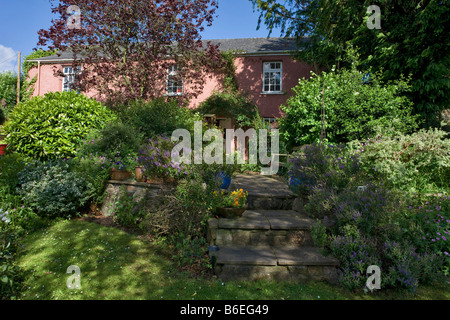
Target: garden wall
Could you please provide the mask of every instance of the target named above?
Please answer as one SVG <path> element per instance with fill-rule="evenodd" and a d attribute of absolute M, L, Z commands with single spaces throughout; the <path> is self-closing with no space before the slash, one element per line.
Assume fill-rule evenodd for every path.
<path fill-rule="evenodd" d="M 161 185 L 142 182 L 130 181 L 123 181 L 111 180 L 107 182 L 104 199 L 100 210 L 102 214 L 107 216 L 114 215 L 117 200 L 119 200 L 122 188 L 126 189 L 128 195 L 133 197 L 134 201 L 138 203 L 139 202 L 147 197 L 147 200 L 152 201 L 158 201 L 169 189 L 165 186 Z M 136 210 L 140 209 L 139 205 Z"/>

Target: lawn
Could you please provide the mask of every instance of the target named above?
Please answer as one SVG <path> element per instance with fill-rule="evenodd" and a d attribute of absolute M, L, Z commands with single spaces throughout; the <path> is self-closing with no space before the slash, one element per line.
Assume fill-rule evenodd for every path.
<path fill-rule="evenodd" d="M 382 290 L 374 294 L 365 294 L 361 292 L 350 292 L 339 287 L 320 282 L 316 283 L 300 284 L 284 282 L 257 281 L 251 282 L 223 282 L 209 275 L 197 276 L 178 270 L 168 256 L 146 240 L 116 228 L 103 226 L 97 223 L 78 220 L 66 220 L 57 222 L 48 228 L 34 232 L 21 241 L 24 248 L 20 254 L 19 263 L 26 271 L 25 289 L 19 299 L 30 300 L 165 300 L 332 300 L 414 299 L 427 300 L 450 300 L 449 284 L 440 284 L 430 287 L 420 287 L 415 294 L 410 293 Z M 72 265 L 79 266 L 81 274 L 81 288 L 72 290 L 67 287 L 67 281 L 71 275 L 67 273 L 67 268 Z"/>

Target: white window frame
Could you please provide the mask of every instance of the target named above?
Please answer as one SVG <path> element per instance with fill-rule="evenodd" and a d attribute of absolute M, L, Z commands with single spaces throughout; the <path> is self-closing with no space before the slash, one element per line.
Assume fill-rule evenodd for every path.
<path fill-rule="evenodd" d="M 64 66 L 63 65 L 63 70 L 64 76 L 62 86 L 62 91 L 64 92 L 68 92 L 72 90 L 74 90 L 70 87 L 75 83 L 75 78 L 77 74 L 81 73 L 81 67 Z"/>
<path fill-rule="evenodd" d="M 283 87 L 283 65 L 282 61 L 267 61 L 263 63 L 263 83 L 262 94 L 278 94 L 282 93 Z M 277 81 L 275 74 L 278 74 L 279 79 L 279 83 L 272 83 Z M 277 90 L 276 86 L 279 86 L 279 90 Z"/>
<path fill-rule="evenodd" d="M 270 124 L 277 122 L 277 119 L 272 117 L 266 117 L 262 119 L 264 120 L 263 121 Z"/>
<path fill-rule="evenodd" d="M 167 71 L 166 88 L 166 95 L 169 96 L 179 96 L 183 95 L 184 87 L 184 85 L 183 80 L 172 81 L 173 83 L 172 85 L 171 83 L 171 79 L 169 79 L 173 76 L 177 76 L 178 74 L 178 66 L 174 65 L 170 65 L 172 66 L 169 66 Z"/>

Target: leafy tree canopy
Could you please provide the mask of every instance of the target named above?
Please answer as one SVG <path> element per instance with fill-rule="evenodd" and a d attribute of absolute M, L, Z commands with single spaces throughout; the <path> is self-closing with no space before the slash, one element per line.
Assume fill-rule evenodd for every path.
<path fill-rule="evenodd" d="M 178 77 L 190 85 L 184 87 L 183 97 L 188 98 L 200 94 L 205 81 L 204 72 L 214 68 L 222 60 L 216 46 L 202 43 L 200 33 L 206 27 L 211 26 L 217 6 L 217 0 L 144 0 L 140 1 L 124 0 L 60 0 L 51 10 L 61 18 L 53 20 L 49 30 L 39 30 L 39 45 L 62 51 L 70 49 L 75 55 L 74 65 L 82 65 L 84 71 L 77 77 L 76 86 L 82 93 L 92 89 L 97 90 L 102 97 L 111 102 L 142 99 L 147 100 L 160 96 L 165 88 L 165 80 L 169 66 L 174 65 L 178 67 Z M 75 12 L 68 8 L 75 4 L 81 11 Z"/>
<path fill-rule="evenodd" d="M 450 101 L 448 93 L 450 89 L 450 7 L 447 1 L 437 0 L 352 0 L 348 1 L 330 0 L 250 0 L 260 15 L 258 27 L 263 23 L 271 30 L 280 27 L 282 35 L 302 38 L 307 35 L 310 41 L 299 41 L 299 56 L 309 62 L 316 64 L 318 68 L 329 70 L 336 64 L 338 68 L 346 65 L 344 59 L 348 41 L 358 48 L 364 67 L 383 72 L 381 80 L 385 81 L 398 79 L 403 75 L 411 75 L 411 91 L 409 95 L 414 103 L 414 112 L 421 115 L 427 126 L 436 124 L 442 110 L 448 108 Z M 380 9 L 380 29 L 372 29 L 368 27 L 375 12 L 367 9 L 372 5 L 377 5 Z"/>
<path fill-rule="evenodd" d="M 357 70 L 358 58 L 354 51 L 350 51 L 347 60 L 352 62 L 352 68 L 345 68 L 328 72 L 323 72 L 308 79 L 304 78 L 299 81 L 299 85 L 293 88 L 295 95 L 288 99 L 287 104 L 281 107 L 285 115 L 279 122 L 281 135 L 288 147 L 314 143 L 324 140 L 330 143 L 345 143 L 358 139 L 366 139 L 374 136 L 381 132 L 392 134 L 408 133 L 417 128 L 417 116 L 411 114 L 411 102 L 404 94 L 410 90 L 408 79 L 395 80 L 386 84 L 379 81 L 380 73 L 367 74 Z"/>

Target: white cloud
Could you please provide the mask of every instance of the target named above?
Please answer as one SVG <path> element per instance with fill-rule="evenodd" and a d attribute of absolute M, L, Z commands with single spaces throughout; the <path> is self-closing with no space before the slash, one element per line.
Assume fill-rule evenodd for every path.
<path fill-rule="evenodd" d="M 11 48 L 6 47 L 0 44 L 0 72 L 8 71 L 17 72 L 17 53 Z"/>

